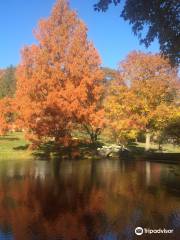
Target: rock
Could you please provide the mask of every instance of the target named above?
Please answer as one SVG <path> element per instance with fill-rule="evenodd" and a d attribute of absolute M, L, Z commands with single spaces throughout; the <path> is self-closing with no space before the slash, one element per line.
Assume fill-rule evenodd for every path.
<path fill-rule="evenodd" d="M 114 153 L 118 153 L 121 149 L 122 147 L 118 145 L 114 144 L 113 144 L 109 146 L 105 146 L 105 145 L 100 148 L 97 149 L 97 150 L 101 156 L 109 157 L 110 156 Z"/>

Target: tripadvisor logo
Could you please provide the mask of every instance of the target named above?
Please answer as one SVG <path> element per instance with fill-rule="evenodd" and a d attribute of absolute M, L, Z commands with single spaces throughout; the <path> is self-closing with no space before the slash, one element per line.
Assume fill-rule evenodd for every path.
<path fill-rule="evenodd" d="M 141 227 L 136 227 L 135 230 L 135 234 L 138 235 L 142 235 L 143 233 L 143 228 Z"/>
<path fill-rule="evenodd" d="M 169 234 L 173 233 L 174 230 L 172 229 L 164 229 L 166 228 L 162 229 L 161 228 L 157 229 L 153 229 L 145 228 L 144 229 L 141 227 L 136 227 L 135 230 L 135 234 L 138 235 L 142 235 L 143 233 L 146 234 Z"/>

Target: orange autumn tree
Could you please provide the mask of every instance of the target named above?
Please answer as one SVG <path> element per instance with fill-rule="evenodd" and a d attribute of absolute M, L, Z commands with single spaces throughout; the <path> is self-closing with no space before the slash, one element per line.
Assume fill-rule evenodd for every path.
<path fill-rule="evenodd" d="M 78 17 L 76 13 L 70 9 L 68 3 L 64 0 L 58 0 L 53 9 L 50 17 L 39 22 L 38 27 L 35 31 L 35 36 L 38 42 L 37 45 L 26 46 L 22 51 L 22 59 L 17 71 L 17 90 L 16 97 L 18 105 L 19 121 L 22 127 L 26 132 L 29 138 L 41 142 L 50 138 L 58 142 L 60 141 L 65 142 L 71 138 L 72 129 L 81 124 L 90 136 L 92 141 L 96 140 L 96 136 L 103 125 L 103 111 L 100 105 L 100 101 L 102 90 L 102 72 L 100 68 L 100 58 L 92 43 L 87 38 L 87 29 L 84 23 Z"/>
<path fill-rule="evenodd" d="M 150 146 L 150 136 L 156 131 L 161 131 L 165 126 L 167 122 L 177 111 L 175 104 L 178 94 L 178 82 L 177 69 L 172 69 L 168 61 L 159 55 L 147 54 L 139 52 L 131 52 L 124 61 L 120 63 L 119 70 L 119 78 L 111 85 L 110 94 L 106 101 L 106 111 L 111 125 L 117 136 L 121 135 L 123 132 L 128 133 L 133 133 L 143 132 L 146 136 L 146 149 L 148 150 Z"/>

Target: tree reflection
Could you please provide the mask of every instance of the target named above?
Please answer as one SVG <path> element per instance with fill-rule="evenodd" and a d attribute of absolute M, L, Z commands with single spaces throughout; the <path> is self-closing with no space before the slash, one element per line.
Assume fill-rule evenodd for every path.
<path fill-rule="evenodd" d="M 166 227 L 170 226 L 176 229 L 177 235 L 180 228 L 180 203 L 178 198 L 167 191 L 161 183 L 161 179 L 164 175 L 166 171 L 160 171 L 158 165 L 146 165 L 146 163 L 136 163 L 128 164 L 117 161 L 103 161 L 95 162 L 89 161 L 69 162 L 36 162 L 27 166 L 23 165 L 14 165 L 11 170 L 5 171 L 0 176 L 0 229 L 3 234 L 12 233 L 14 238 L 19 240 L 38 239 L 43 239 L 88 240 L 95 239 L 102 240 L 111 239 L 134 239 L 134 230 L 137 225 L 151 228 Z M 146 179 L 148 173 L 148 183 Z"/>

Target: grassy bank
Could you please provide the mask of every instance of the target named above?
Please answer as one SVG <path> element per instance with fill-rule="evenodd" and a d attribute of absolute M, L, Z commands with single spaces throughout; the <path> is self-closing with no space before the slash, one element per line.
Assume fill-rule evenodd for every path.
<path fill-rule="evenodd" d="M 157 144 L 151 143 L 150 148 L 151 151 L 165 153 L 180 153 L 180 146 L 176 145 L 168 144 L 164 144 L 160 147 L 162 147 L 160 151 L 159 149 L 159 145 Z M 138 147 L 141 148 L 145 149 L 145 143 L 138 143 Z"/>
<path fill-rule="evenodd" d="M 145 151 L 145 143 L 133 143 L 128 145 L 129 148 L 133 154 L 137 159 L 153 161 L 157 162 L 172 163 L 180 163 L 180 146 L 175 146 L 171 144 L 163 144 L 159 150 L 159 144 L 151 144 L 150 147 L 149 151 Z"/>
<path fill-rule="evenodd" d="M 9 133 L 4 136 L 0 136 L 0 161 L 7 160 L 17 160 L 25 159 L 23 160 L 31 159 L 32 157 L 32 153 L 29 149 L 28 151 L 28 142 L 25 140 L 24 135 L 24 134 L 20 132 L 16 132 L 14 133 Z"/>
<path fill-rule="evenodd" d="M 9 133 L 4 136 L 0 136 L 0 161 L 7 160 L 24 160 L 33 159 L 37 157 L 41 159 L 46 159 L 51 158 L 51 156 L 59 158 L 61 156 L 69 159 L 70 158 L 74 159 L 79 158 L 88 158 L 95 157 L 95 151 L 94 147 L 89 144 L 85 143 L 85 138 L 81 139 L 81 137 L 77 136 L 81 140 L 80 144 L 72 149 L 67 148 L 65 149 L 61 147 L 57 149 L 57 145 L 49 144 L 49 143 L 42 146 L 37 151 L 32 151 L 28 149 L 29 142 L 25 140 L 23 132 L 15 132 L 13 133 Z M 163 145 L 161 151 L 158 150 L 158 145 L 155 144 L 151 144 L 151 149 L 150 153 L 151 153 L 150 157 L 167 158 L 173 159 L 171 158 L 176 155 L 176 158 L 180 158 L 180 146 L 174 146 L 170 144 Z M 136 154 L 140 156 L 145 153 L 145 143 L 134 143 L 129 146 L 134 154 Z M 102 146 L 104 143 L 104 141 L 101 141 Z"/>
<path fill-rule="evenodd" d="M 4 136 L 0 136 L 0 161 L 9 160 L 20 160 L 39 159 L 43 160 L 45 159 L 47 160 L 51 158 L 64 159 L 68 159 L 89 158 L 94 158 L 95 154 L 95 146 L 91 146 L 91 144 L 85 143 L 84 138 L 76 147 L 70 148 L 65 148 L 56 144 L 49 142 L 40 146 L 39 148 L 33 151 L 29 150 L 28 145 L 29 147 L 29 142 L 25 140 L 24 134 L 21 132 L 12 132 L 14 133 L 9 133 Z"/>

